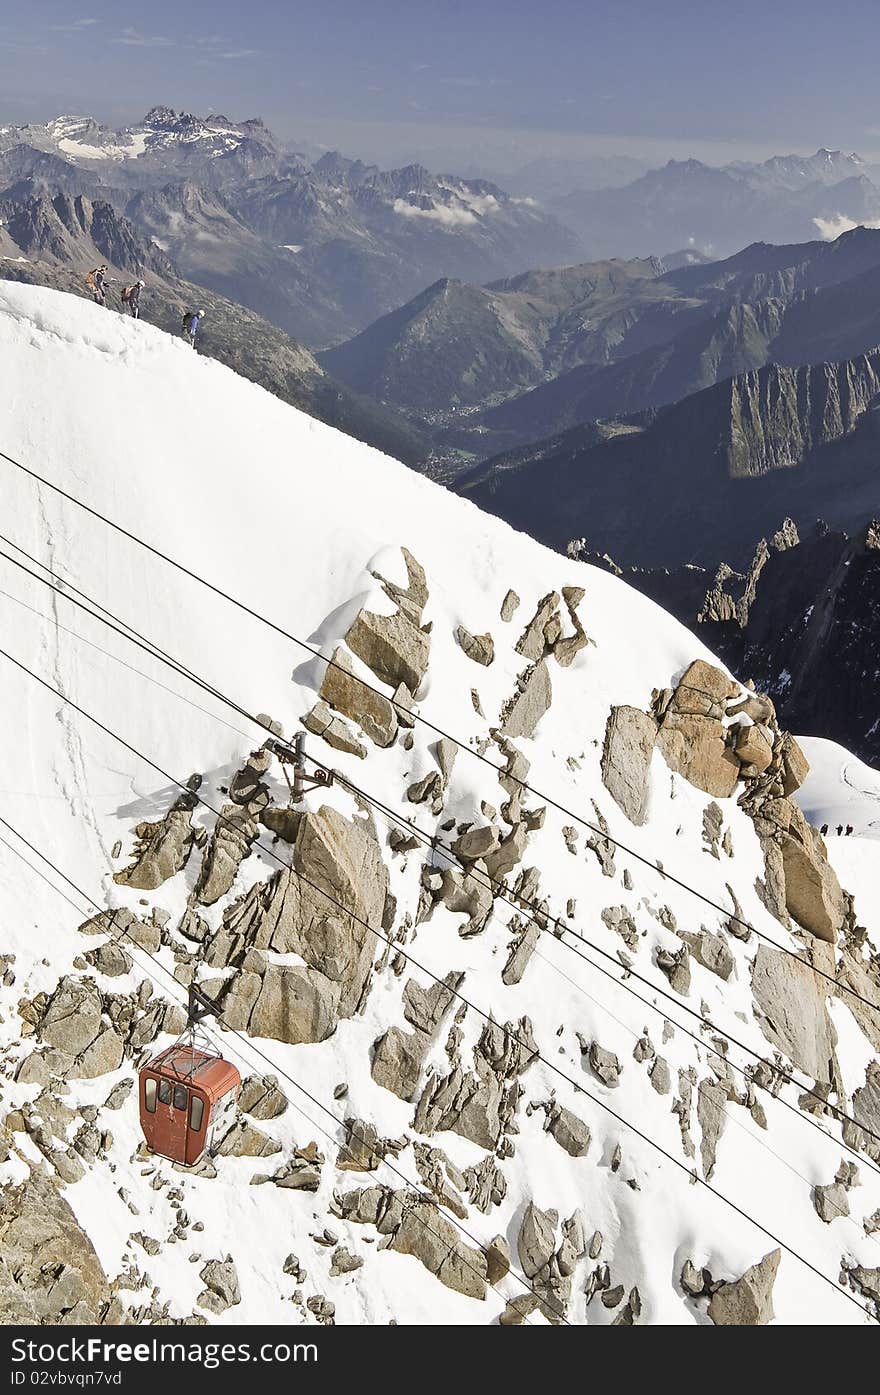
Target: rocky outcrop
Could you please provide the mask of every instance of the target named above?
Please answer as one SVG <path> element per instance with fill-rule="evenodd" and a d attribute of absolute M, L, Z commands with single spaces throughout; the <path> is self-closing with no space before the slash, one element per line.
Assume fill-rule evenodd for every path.
<path fill-rule="evenodd" d="M 37 1169 L 20 1185 L 5 1185 L 0 1193 L 0 1322 L 7 1324 L 72 1324 L 125 1323 L 127 1315 L 114 1294 L 93 1246 L 69 1206 L 44 1171 Z"/>
<path fill-rule="evenodd" d="M 503 1324 L 522 1321 L 527 1312 L 539 1308 L 550 1323 L 559 1324 L 566 1321 L 566 1313 L 571 1295 L 572 1277 L 578 1261 L 587 1250 L 587 1233 L 582 1214 L 577 1212 L 563 1222 L 561 1243 L 557 1241 L 558 1212 L 554 1210 L 541 1210 L 530 1200 L 524 1212 L 517 1240 L 518 1257 L 524 1274 L 531 1282 L 532 1293 L 522 1296 L 529 1300 L 520 1317 L 512 1313 L 502 1318 Z M 512 1302 L 519 1304 L 519 1297 Z"/>
<path fill-rule="evenodd" d="M 237 802 L 222 805 L 213 833 L 205 849 L 199 876 L 193 895 L 194 900 L 203 905 L 211 905 L 227 893 L 233 886 L 239 867 L 259 835 L 258 815 L 261 805 L 255 802 L 243 806 Z"/>
<path fill-rule="evenodd" d="M 752 968 L 752 989 L 761 1029 L 765 1036 L 810 1077 L 819 1082 L 832 1082 L 835 1033 L 826 1009 L 824 982 L 806 962 L 760 944 Z"/>
<path fill-rule="evenodd" d="M 772 1299 L 775 1280 L 782 1252 L 778 1249 L 767 1254 L 761 1261 L 750 1268 L 737 1280 L 721 1284 L 711 1298 L 708 1309 L 708 1315 L 716 1325 L 767 1325 L 772 1321 L 774 1314 Z"/>
<path fill-rule="evenodd" d="M 552 700 L 552 688 L 549 671 L 546 661 L 540 660 L 521 677 L 518 684 L 519 691 L 515 694 L 504 715 L 502 733 L 507 739 L 513 739 L 532 736 L 539 722 L 549 708 Z"/>
<path fill-rule="evenodd" d="M 327 705 L 351 720 L 380 748 L 392 745 L 398 732 L 398 718 L 394 707 L 388 699 L 354 674 L 352 662 L 346 650 L 338 646 L 333 653 L 319 691 L 319 696 Z"/>
<path fill-rule="evenodd" d="M 805 929 L 818 938 L 835 943 L 844 923 L 846 908 L 843 893 L 836 875 L 828 861 L 825 843 L 818 831 L 810 826 L 793 800 L 781 798 L 765 799 L 753 809 L 757 828 L 765 840 L 772 839 L 781 853 L 782 892 L 787 913 Z"/>
<path fill-rule="evenodd" d="M 93 979 L 64 976 L 46 1003 L 39 1022 L 39 1035 L 51 1050 L 47 1065 L 53 1074 L 66 1077 L 90 1079 L 118 1068 L 122 1061 L 125 1043 L 123 1037 L 107 1017 L 101 994 Z M 38 1058 L 29 1058 L 32 1068 L 39 1062 Z M 17 1078 L 22 1079 L 28 1072 L 20 1071 Z"/>
<path fill-rule="evenodd" d="M 414 1193 L 375 1186 L 334 1196 L 334 1213 L 344 1220 L 374 1226 L 384 1238 L 383 1248 L 415 1257 L 444 1285 L 466 1296 L 481 1300 L 486 1296 L 488 1265 L 485 1253 L 464 1243 L 460 1232 L 432 1202 Z"/>
<path fill-rule="evenodd" d="M 463 626 L 457 626 L 455 633 L 455 640 L 464 653 L 474 662 L 485 667 L 490 665 L 494 659 L 494 641 L 490 633 L 474 635 Z"/>
<path fill-rule="evenodd" d="M 137 839 L 132 866 L 114 874 L 114 879 L 118 884 L 145 891 L 154 890 L 185 867 L 194 843 L 205 836 L 204 831 L 192 826 L 192 814 L 199 802 L 197 791 L 201 784 L 201 776 L 193 775 L 188 782 L 188 788 L 174 803 L 166 816 L 160 821 L 139 823 L 135 829 Z"/>
<path fill-rule="evenodd" d="M 237 958 L 242 966 L 223 998 L 224 1015 L 234 1026 L 290 1043 L 322 1041 L 333 1032 L 339 1019 L 351 1016 L 358 1009 L 367 987 L 376 939 L 370 928 L 382 926 L 387 890 L 387 874 L 373 830 L 361 820 L 350 821 L 327 805 L 316 811 L 304 811 L 298 823 L 290 870 L 281 871 L 266 883 L 260 883 L 230 911 L 212 944 L 214 962 L 225 964 Z M 272 952 L 301 955 L 305 967 L 276 964 L 270 958 Z"/>
<path fill-rule="evenodd" d="M 344 638 L 348 648 L 367 665 L 380 681 L 395 689 L 403 682 L 411 693 L 415 694 L 420 686 L 428 665 L 430 644 L 429 635 L 416 624 L 407 612 L 400 610 L 395 614 L 388 616 L 361 610 Z"/>
<path fill-rule="evenodd" d="M 402 1005 L 405 1018 L 414 1030 L 408 1032 L 396 1026 L 391 1026 L 375 1044 L 372 1065 L 373 1080 L 406 1101 L 412 1101 L 417 1088 L 424 1058 L 431 1046 L 464 978 L 463 973 L 451 972 L 441 981 L 424 990 L 414 978 L 409 980 L 404 990 Z"/>
<path fill-rule="evenodd" d="M 357 738 L 352 730 L 341 717 L 333 713 L 326 702 L 319 700 L 303 718 L 303 724 L 307 730 L 323 738 L 332 748 L 348 754 L 354 755 L 362 759 L 367 757 L 367 749 Z"/>
<path fill-rule="evenodd" d="M 606 726 L 601 765 L 602 780 L 617 804 L 635 825 L 642 825 L 646 819 L 650 790 L 650 765 L 657 733 L 657 726 L 654 718 L 639 709 L 628 706 L 612 707 Z"/>
<path fill-rule="evenodd" d="M 235 1264 L 230 1254 L 225 1261 L 213 1260 L 205 1264 L 199 1273 L 206 1286 L 195 1301 L 202 1307 L 216 1314 L 221 1314 L 241 1302 L 240 1288 Z"/>
<path fill-rule="evenodd" d="M 448 1129 L 454 1131 L 481 1147 L 492 1150 L 496 1149 L 515 1116 L 521 1092 L 517 1079 L 531 1064 L 537 1054 L 530 1021 L 524 1017 L 518 1024 L 508 1023 L 503 1027 L 493 1022 L 487 1023 L 474 1050 L 474 1072 L 468 1072 L 457 1064 L 448 1076 L 429 1079 L 416 1106 L 413 1127 L 425 1135 Z"/>

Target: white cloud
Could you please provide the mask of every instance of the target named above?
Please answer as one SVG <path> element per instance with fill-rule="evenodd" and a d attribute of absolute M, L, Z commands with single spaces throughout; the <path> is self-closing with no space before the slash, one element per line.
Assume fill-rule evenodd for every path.
<path fill-rule="evenodd" d="M 475 224 L 477 219 L 474 213 L 466 208 L 452 207 L 441 205 L 428 209 L 410 203 L 403 199 L 399 198 L 394 201 L 393 208 L 394 212 L 406 218 L 425 219 L 438 222 L 446 226 L 462 226 Z"/>
<path fill-rule="evenodd" d="M 126 28 L 121 35 L 112 40 L 113 44 L 138 47 L 163 47 L 172 46 L 173 41 L 167 37 L 159 36 L 145 35 L 132 28 Z"/>
<path fill-rule="evenodd" d="M 842 214 L 835 214 L 828 218 L 816 217 L 812 220 L 823 240 L 832 241 L 846 232 L 851 231 L 857 227 L 864 227 L 874 229 L 880 229 L 880 220 L 871 220 L 860 223 Z"/>
<path fill-rule="evenodd" d="M 69 24 L 59 24 L 50 26 L 51 32 L 70 33 L 76 33 L 97 25 L 98 21 L 94 18 L 82 18 L 71 21 Z"/>
<path fill-rule="evenodd" d="M 219 58 L 226 60 L 236 60 L 247 59 L 258 56 L 259 51 L 255 49 L 238 49 L 220 53 Z"/>

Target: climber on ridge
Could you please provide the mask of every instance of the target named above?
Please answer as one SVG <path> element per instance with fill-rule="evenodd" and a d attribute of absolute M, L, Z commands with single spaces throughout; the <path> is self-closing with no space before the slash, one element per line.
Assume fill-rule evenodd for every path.
<path fill-rule="evenodd" d="M 106 305 L 106 290 L 108 282 L 107 273 L 108 269 L 107 264 L 103 265 L 90 271 L 86 279 L 88 285 L 92 292 L 96 304 Z"/>
<path fill-rule="evenodd" d="M 144 280 L 140 279 L 130 286 L 124 287 L 121 293 L 121 299 L 124 307 L 127 307 L 130 313 L 135 319 L 139 318 L 139 304 L 140 294 L 145 285 Z"/>
<path fill-rule="evenodd" d="M 195 342 L 201 319 L 205 317 L 206 311 L 202 309 L 194 312 L 188 311 L 183 314 L 182 327 L 184 331 L 189 337 L 193 348 L 195 348 Z"/>

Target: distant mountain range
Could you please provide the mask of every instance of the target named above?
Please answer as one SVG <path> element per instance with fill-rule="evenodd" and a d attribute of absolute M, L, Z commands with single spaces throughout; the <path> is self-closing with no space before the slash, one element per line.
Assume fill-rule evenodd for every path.
<path fill-rule="evenodd" d="M 119 290 L 140 274 L 147 282 L 141 303 L 145 318 L 171 333 L 180 334 L 183 310 L 203 307 L 208 311 L 199 344 L 200 351 L 222 362 L 311 415 L 419 468 L 427 466 L 431 443 L 394 412 L 334 381 L 307 349 L 256 313 L 182 277 L 166 253 L 105 202 L 59 193 L 54 198 L 36 194 L 19 201 L 0 198 L 0 278 L 47 286 L 88 297 L 87 271 L 104 261 L 109 264 L 111 281 L 109 304 L 120 309 Z"/>
<path fill-rule="evenodd" d="M 646 255 L 664 247 L 690 245 L 721 258 L 758 239 L 781 243 L 805 240 L 818 234 L 831 237 L 856 225 L 880 220 L 880 171 L 856 155 L 821 149 L 811 156 L 776 156 L 760 164 L 739 163 L 718 168 L 693 159 L 669 162 L 661 168 L 650 170 L 623 186 L 582 188 L 550 197 L 547 205 L 578 233 L 590 258 Z"/>
<path fill-rule="evenodd" d="M 880 669 L 880 522 L 873 520 L 853 533 L 830 528 L 823 520 L 800 534 L 792 519 L 785 519 L 775 533 L 759 540 L 741 571 L 724 563 L 714 570 L 690 564 L 669 570 L 621 567 L 612 558 L 576 548 L 579 558 L 610 569 L 676 616 L 739 673 L 773 698 L 781 723 L 803 734 L 826 737 L 846 745 L 863 759 L 880 766 L 880 711 L 876 700 Z"/>
<path fill-rule="evenodd" d="M 839 364 L 789 367 L 773 364 L 721 382 L 661 410 L 622 421 L 584 425 L 542 443 L 490 459 L 460 478 L 457 488 L 477 504 L 561 551 L 579 536 L 594 550 L 608 553 L 629 566 L 674 566 L 693 561 L 709 567 L 724 559 L 741 566 L 758 530 L 770 532 L 786 514 L 804 528 L 820 517 L 841 528 L 856 528 L 880 511 L 880 413 L 876 408 L 880 384 L 880 348 Z"/>
<path fill-rule="evenodd" d="M 235 123 L 222 116 L 197 117 L 158 106 L 136 126 L 114 132 L 85 117 L 60 117 L 44 126 L 0 127 L 0 189 L 17 196 L 38 192 L 84 194 L 105 199 L 163 245 L 187 276 L 272 318 L 279 327 L 316 348 L 347 337 L 443 275 L 481 281 L 516 273 L 529 267 L 578 260 L 578 238 L 530 198 L 513 198 L 489 182 L 432 174 L 419 165 L 386 172 L 332 152 L 312 164 L 280 144 L 260 120 Z"/>
<path fill-rule="evenodd" d="M 615 260 L 529 274 L 479 287 L 443 280 L 347 342 L 320 356 L 326 368 L 353 386 L 400 410 L 448 444 L 478 458 L 561 433 L 590 420 L 626 416 L 670 404 L 728 377 L 775 362 L 795 365 L 851 358 L 880 344 L 880 231 L 857 229 L 833 241 L 778 247 L 758 243 L 719 263 L 673 256 L 674 270 L 658 259 Z"/>

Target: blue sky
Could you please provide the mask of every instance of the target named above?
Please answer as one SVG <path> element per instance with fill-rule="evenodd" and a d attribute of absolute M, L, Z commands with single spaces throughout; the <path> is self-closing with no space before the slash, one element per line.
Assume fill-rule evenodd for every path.
<path fill-rule="evenodd" d="M 88 111 L 114 124 L 135 120 L 157 101 L 198 112 L 221 111 L 233 117 L 261 114 L 285 137 L 338 145 L 355 154 L 421 149 L 516 145 L 523 154 L 619 153 L 730 158 L 826 146 L 880 153 L 880 120 L 875 101 L 880 9 L 875 0 L 839 0 L 833 5 L 791 0 L 664 0 L 504 0 L 319 0 L 160 0 L 136 4 L 126 0 L 26 0 L 0 28 L 0 120 L 41 120 L 62 111 Z"/>

